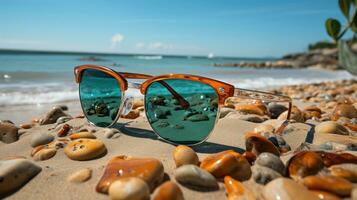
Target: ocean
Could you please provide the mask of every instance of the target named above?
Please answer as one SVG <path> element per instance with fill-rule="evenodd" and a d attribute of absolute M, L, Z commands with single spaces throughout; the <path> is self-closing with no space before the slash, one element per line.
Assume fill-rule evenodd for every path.
<path fill-rule="evenodd" d="M 86 64 L 93 64 L 106 66 L 114 69 L 118 71 L 141 73 L 155 75 L 174 73 L 179 73 L 199 75 L 221 80 L 242 88 L 249 89 L 267 89 L 287 85 L 354 78 L 345 71 L 328 71 L 312 69 L 253 69 L 234 67 L 215 67 L 211 64 L 218 63 L 236 63 L 242 61 L 265 61 L 270 60 L 262 58 L 258 59 L 214 57 L 210 58 L 206 57 L 184 56 L 142 55 L 107 55 L 101 54 L 95 55 L 91 55 L 77 53 L 52 53 L 14 52 L 0 51 L 0 107 L 23 105 L 34 105 L 58 103 L 78 100 L 78 86 L 74 80 L 73 70 L 74 66 Z M 95 61 L 85 61 L 80 58 L 94 56 L 100 60 Z M 131 95 L 139 95 L 139 91 L 130 91 Z"/>

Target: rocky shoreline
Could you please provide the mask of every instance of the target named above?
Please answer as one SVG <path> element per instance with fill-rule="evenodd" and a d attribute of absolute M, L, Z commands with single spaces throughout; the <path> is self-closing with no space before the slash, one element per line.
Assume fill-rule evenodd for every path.
<path fill-rule="evenodd" d="M 267 69 L 271 68 L 282 69 L 288 69 L 311 68 L 315 68 L 331 70 L 339 70 L 343 69 L 338 62 L 338 53 L 336 48 L 329 49 L 318 49 L 306 52 L 300 53 L 288 54 L 279 59 L 271 61 L 259 62 L 248 62 L 244 61 L 237 63 L 215 63 L 211 66 L 220 67 L 237 67 L 248 68 Z M 357 51 L 357 44 L 354 44 L 352 47 L 353 50 Z"/>
<path fill-rule="evenodd" d="M 152 133 L 143 112 L 143 103 L 140 99 L 134 103 L 134 109 L 122 118 L 127 127 L 109 128 L 92 127 L 79 112 L 79 116 L 69 116 L 67 106 L 56 106 L 44 115 L 33 119 L 25 124 L 15 125 L 8 119 L 0 120 L 0 198 L 21 199 L 28 197 L 39 199 L 151 199 L 157 200 L 172 199 L 180 200 L 185 199 L 248 199 L 277 200 L 282 198 L 287 200 L 302 199 L 357 199 L 357 80 L 345 80 L 341 81 L 283 87 L 271 92 L 288 95 L 293 98 L 293 110 L 290 122 L 283 130 L 279 128 L 286 117 L 287 107 L 282 104 L 270 104 L 259 101 L 243 101 L 239 99 L 230 99 L 221 110 L 221 120 L 211 139 L 206 144 L 192 148 L 184 145 L 174 146 L 157 139 Z"/>

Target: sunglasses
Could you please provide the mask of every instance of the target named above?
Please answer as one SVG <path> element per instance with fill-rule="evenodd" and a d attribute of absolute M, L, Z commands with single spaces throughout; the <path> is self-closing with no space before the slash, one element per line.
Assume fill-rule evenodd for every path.
<path fill-rule="evenodd" d="M 138 89 L 144 96 L 144 107 L 146 116 L 153 130 L 158 137 L 170 143 L 177 144 L 195 145 L 204 142 L 210 134 L 219 118 L 220 108 L 224 106 L 226 101 L 230 98 L 237 98 L 242 100 L 255 100 L 268 105 L 268 103 L 287 103 L 287 118 L 283 124 L 285 126 L 290 117 L 292 105 L 290 97 L 259 91 L 236 88 L 232 85 L 216 80 L 200 76 L 181 74 L 173 74 L 154 76 L 142 74 L 122 72 L 117 72 L 107 67 L 92 65 L 82 65 L 74 68 L 76 82 L 79 83 L 79 93 L 81 106 L 85 116 L 91 124 L 101 127 L 109 127 L 114 125 L 123 113 L 131 110 L 132 98 L 125 98 L 125 91 L 130 87 Z M 148 79 L 141 83 L 128 83 L 127 79 Z"/>

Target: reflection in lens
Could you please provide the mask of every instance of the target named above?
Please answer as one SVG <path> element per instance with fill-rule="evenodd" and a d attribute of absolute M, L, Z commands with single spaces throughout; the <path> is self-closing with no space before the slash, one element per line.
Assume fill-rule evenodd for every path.
<path fill-rule="evenodd" d="M 145 106 L 148 119 L 154 131 L 163 138 L 174 143 L 185 144 L 194 144 L 205 140 L 214 127 L 217 115 L 218 105 L 218 97 L 215 91 L 211 86 L 195 81 L 175 79 L 168 80 L 164 80 L 167 84 L 185 99 L 190 105 L 187 109 L 184 109 L 179 102 L 161 82 L 154 82 L 148 87 L 145 98 Z"/>
<path fill-rule="evenodd" d="M 103 127 L 107 127 L 115 120 L 118 113 L 121 101 L 121 90 L 118 81 L 113 77 L 108 74 L 98 70 L 86 69 L 82 74 L 81 80 L 79 88 L 80 94 L 80 98 L 83 111 L 88 120 L 97 126 Z"/>

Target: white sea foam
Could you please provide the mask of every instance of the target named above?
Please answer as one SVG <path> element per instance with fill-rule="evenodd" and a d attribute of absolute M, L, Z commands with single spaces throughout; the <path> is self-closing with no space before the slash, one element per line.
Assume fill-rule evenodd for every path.
<path fill-rule="evenodd" d="M 145 60 L 159 60 L 163 59 L 163 56 L 157 55 L 159 56 L 135 56 L 135 58 Z"/>

